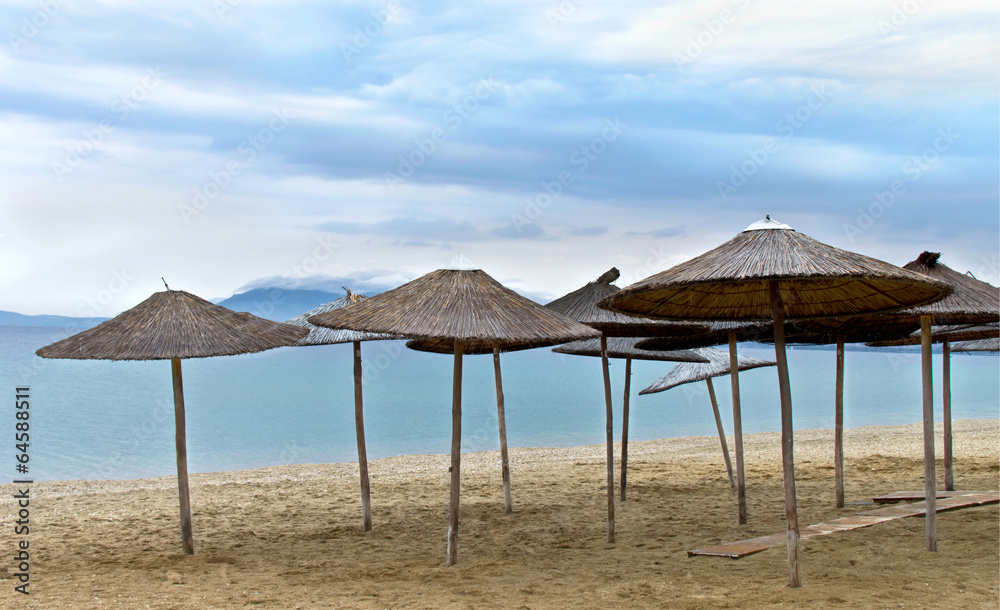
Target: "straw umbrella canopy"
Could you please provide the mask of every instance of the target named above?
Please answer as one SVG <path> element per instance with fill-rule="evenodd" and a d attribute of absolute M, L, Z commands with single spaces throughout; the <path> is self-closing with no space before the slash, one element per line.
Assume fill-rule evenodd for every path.
<path fill-rule="evenodd" d="M 434 271 L 401 286 L 359 302 L 352 306 L 324 313 L 309 319 L 316 325 L 332 328 L 404 335 L 413 339 L 449 339 L 453 341 L 454 369 L 452 410 L 451 479 L 446 565 L 451 566 L 457 561 L 459 512 L 461 439 L 461 388 L 462 358 L 466 341 L 516 342 L 540 347 L 595 336 L 597 332 L 545 308 L 506 288 L 459 254 L 447 268 Z"/>
<path fill-rule="evenodd" d="M 792 407 L 785 348 L 785 319 L 858 314 L 922 305 L 938 300 L 951 292 L 946 284 L 872 258 L 826 245 L 768 218 L 753 224 L 734 238 L 709 252 L 632 285 L 602 301 L 599 306 L 634 314 L 675 319 L 735 320 L 773 319 L 775 348 L 781 401 L 782 443 L 790 587 L 800 586 L 798 563 L 799 533 L 794 481 Z"/>
<path fill-rule="evenodd" d="M 905 344 L 911 340 L 911 334 L 922 337 L 926 328 L 926 345 L 922 350 L 923 373 L 929 385 L 931 361 L 930 344 L 936 340 L 934 326 L 993 324 L 1000 322 L 1000 293 L 996 287 L 950 268 L 939 261 L 940 253 L 924 251 L 914 260 L 902 267 L 944 282 L 955 290 L 945 298 L 933 303 L 884 314 L 820 320 L 801 321 L 798 325 L 807 330 L 832 334 L 845 334 L 863 337 L 870 342 L 878 342 L 883 345 Z M 957 330 L 939 328 L 937 332 L 943 351 L 943 404 L 945 489 L 954 490 L 953 459 L 953 444 L 950 389 L 950 341 L 954 340 L 949 335 Z M 933 411 L 925 412 L 925 481 L 928 506 L 933 507 L 936 503 L 934 451 L 933 440 Z M 929 550 L 936 549 L 936 515 L 927 518 L 927 545 Z M 974 334 L 954 335 L 958 338 L 972 338 Z"/>
<path fill-rule="evenodd" d="M 638 317 L 599 308 L 596 303 L 621 289 L 611 283 L 620 277 L 619 269 L 612 267 L 595 280 L 547 304 L 546 308 L 556 311 L 601 332 L 601 351 L 606 352 L 607 338 L 618 336 L 631 337 L 700 335 L 708 330 L 701 324 L 677 323 Z M 608 528 L 608 542 L 615 542 L 613 414 L 609 367 L 607 353 L 601 353 L 606 413 L 606 441 Z M 625 368 L 626 387 L 623 408 L 623 420 L 628 418 L 631 364 L 631 359 L 626 357 Z M 620 497 L 625 498 L 625 488 L 623 484 Z M 627 430 L 627 425 L 623 425 L 623 435 Z M 628 457 L 623 454 L 623 464 Z"/>
<path fill-rule="evenodd" d="M 606 342 L 606 350 L 604 354 L 607 358 L 625 359 L 624 394 L 623 405 L 621 474 L 619 484 L 619 496 L 621 501 L 626 501 L 628 457 L 629 407 L 631 390 L 631 363 L 633 359 L 657 361 L 690 362 L 688 363 L 707 362 L 707 359 L 689 350 L 650 351 L 636 349 L 635 344 L 643 339 L 638 337 L 607 337 Z M 596 357 L 602 357 L 601 340 L 589 339 L 566 344 L 552 349 L 558 353 Z"/>
<path fill-rule="evenodd" d="M 361 341 L 401 339 L 401 337 L 385 334 L 367 333 L 349 330 L 338 330 L 316 326 L 308 321 L 311 316 L 346 307 L 366 297 L 358 294 L 346 287 L 341 287 L 347 292 L 346 296 L 321 305 L 286 321 L 283 323 L 305 328 L 309 331 L 308 335 L 296 342 L 296 346 L 324 345 L 353 342 L 355 409 L 356 433 L 358 451 L 362 512 L 362 527 L 365 532 L 372 530 L 372 516 L 363 413 Z"/>
<path fill-rule="evenodd" d="M 952 347 L 952 352 L 975 352 L 979 351 L 994 352 L 1000 351 L 1000 337 L 989 338 L 972 341 L 965 341 L 956 343 Z"/>
<path fill-rule="evenodd" d="M 308 333 L 304 329 L 259 318 L 248 313 L 235 312 L 184 291 L 168 289 L 164 292 L 157 292 L 140 304 L 97 326 L 37 350 L 37 356 L 48 358 L 119 360 L 171 360 L 175 412 L 176 444 L 181 531 L 184 553 L 194 553 L 187 465 L 185 419 L 181 359 L 252 353 L 293 344 Z"/>
<path fill-rule="evenodd" d="M 952 348 L 952 352 L 996 352 L 1000 351 L 1000 337 L 995 337 L 969 341 L 957 342 Z"/>
<path fill-rule="evenodd" d="M 704 364 L 687 363 L 679 364 L 639 393 L 643 395 L 658 393 L 683 384 L 705 380 L 707 386 L 730 484 L 731 488 L 736 486 L 727 444 L 712 381 L 713 377 L 729 374 L 731 370 L 728 353 L 709 347 L 696 349 L 695 353 L 705 358 L 708 362 Z M 761 367 L 776 366 L 776 362 L 743 356 L 738 356 L 738 370 L 743 371 Z"/>

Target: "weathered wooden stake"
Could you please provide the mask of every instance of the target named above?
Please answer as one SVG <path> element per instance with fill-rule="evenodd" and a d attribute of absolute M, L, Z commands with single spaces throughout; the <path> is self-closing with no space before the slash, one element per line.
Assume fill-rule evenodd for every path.
<path fill-rule="evenodd" d="M 607 487 L 608 513 L 608 542 L 612 544 L 615 540 L 614 479 L 613 427 L 613 417 L 609 366 L 607 352 L 607 335 L 602 331 L 600 342 L 606 409 L 606 433 Z"/>
<path fill-rule="evenodd" d="M 835 400 L 835 453 L 834 457 L 835 465 L 835 506 L 842 509 L 845 505 L 844 475 L 843 436 L 843 413 L 844 377 L 845 337 L 837 337 L 836 350 L 836 377 Z"/>
<path fill-rule="evenodd" d="M 713 384 L 710 377 L 706 381 L 720 440 L 729 481 L 730 487 L 734 488 L 736 487 L 733 470 L 723 425 L 721 419 Z"/>
<path fill-rule="evenodd" d="M 946 491 L 954 491 L 953 452 L 952 418 L 951 413 L 950 372 L 950 342 L 946 339 L 943 343 L 942 371 L 943 407 L 943 424 L 944 430 L 943 435 L 944 467 L 945 471 L 944 480 Z"/>
<path fill-rule="evenodd" d="M 729 336 L 730 374 L 732 393 L 735 452 L 736 456 L 736 471 L 738 514 L 738 524 L 747 524 L 746 484 L 745 480 L 744 459 L 739 382 L 739 375 L 736 330 L 729 330 Z"/>
<path fill-rule="evenodd" d="M 502 476 L 505 511 L 509 515 L 512 511 L 512 502 L 507 439 L 505 420 L 505 406 L 501 375 L 499 342 L 494 342 L 493 358 L 495 375 L 500 446 L 502 465 Z"/>
<path fill-rule="evenodd" d="M 186 448 L 186 430 L 181 363 L 179 358 L 172 358 L 171 363 L 174 398 L 176 435 L 175 433 L 180 513 L 180 522 L 182 538 L 183 552 L 187 554 L 194 554 L 193 530 L 192 523 L 189 487 Z"/>
<path fill-rule="evenodd" d="M 458 541 L 460 486 L 461 430 L 461 396 L 462 374 L 462 361 L 464 350 L 464 341 L 456 339 L 454 345 L 453 401 L 452 416 L 453 430 L 451 448 L 451 469 L 449 515 L 449 525 L 447 541 L 446 562 L 446 567 L 453 566 L 458 560 Z"/>
<path fill-rule="evenodd" d="M 353 341 L 354 367 L 354 385 L 356 432 L 359 462 L 363 533 L 373 530 L 370 494 L 370 490 L 363 416 L 362 362 L 361 355 L 361 341 Z"/>
<path fill-rule="evenodd" d="M 769 284 L 774 325 L 774 341 L 778 372 L 782 427 L 782 454 L 785 500 L 787 546 L 789 577 L 789 587 L 795 588 L 800 586 L 799 565 L 799 530 L 795 484 L 793 444 L 792 405 L 785 347 L 784 318 L 784 305 L 780 294 L 778 281 L 770 279 Z"/>
<path fill-rule="evenodd" d="M 629 418 L 630 390 L 631 364 L 631 358 L 625 358 L 625 365 L 624 393 L 623 404 L 622 439 L 622 448 L 620 486 L 620 499 L 622 502 L 626 501 L 627 467 L 627 457 Z"/>
<path fill-rule="evenodd" d="M 921 335 L 923 419 L 925 470 L 925 511 L 926 547 L 928 551 L 937 552 L 936 515 L 936 479 L 932 375 L 932 343 L 931 328 L 933 316 L 929 315 L 921 315 Z"/>

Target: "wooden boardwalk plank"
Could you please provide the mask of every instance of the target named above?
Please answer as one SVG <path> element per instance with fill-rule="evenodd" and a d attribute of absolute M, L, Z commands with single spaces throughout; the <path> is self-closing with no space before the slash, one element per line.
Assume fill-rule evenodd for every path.
<path fill-rule="evenodd" d="M 812 525 L 802 529 L 800 535 L 803 539 L 867 527 L 891 520 L 908 517 L 926 516 L 925 502 L 915 502 L 909 504 L 889 506 L 867 511 L 848 517 L 839 518 L 827 523 Z M 768 548 L 786 544 L 785 534 L 776 534 L 771 536 L 760 537 L 688 551 L 688 556 L 718 556 L 736 559 L 764 551 Z M 993 491 L 983 492 L 943 492 L 938 495 L 941 500 L 935 503 L 936 512 L 948 511 L 968 507 L 1000 503 L 1000 493 Z M 876 498 L 876 503 L 882 498 L 899 498 L 889 501 L 901 501 L 919 493 L 918 498 L 923 498 L 923 493 L 903 491 Z"/>

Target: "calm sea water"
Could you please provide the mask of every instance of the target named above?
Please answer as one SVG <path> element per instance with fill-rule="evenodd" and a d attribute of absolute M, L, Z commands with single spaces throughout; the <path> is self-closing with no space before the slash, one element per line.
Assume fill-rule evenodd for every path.
<path fill-rule="evenodd" d="M 34 356 L 35 349 L 69 335 L 64 329 L 0 327 L 0 390 L 9 396 L 0 427 L 14 429 L 14 388 L 27 385 L 31 395 L 30 476 L 37 480 L 140 478 L 175 474 L 173 402 L 169 361 L 131 362 L 48 360 Z M 190 472 L 209 472 L 294 463 L 348 462 L 356 460 L 351 345 L 275 349 L 258 354 L 183 361 Z M 408 351 L 400 341 L 363 343 L 366 441 L 370 459 L 405 454 L 449 452 L 452 357 Z M 599 359 L 556 354 L 542 349 L 502 355 L 508 438 L 511 447 L 588 445 L 604 443 L 604 404 Z M 921 421 L 921 384 L 918 354 L 852 351 L 846 354 L 845 427 L 906 424 Z M 639 391 L 672 367 L 672 363 L 633 362 L 630 419 L 630 440 L 716 434 L 705 382 L 691 384 L 649 396 L 637 396 Z M 789 354 L 795 429 L 833 428 L 834 351 L 794 348 Z M 492 357 L 467 355 L 464 365 L 463 418 L 463 452 L 499 449 Z M 1000 417 L 1000 377 L 997 355 L 954 355 L 952 361 L 952 405 L 955 419 Z M 740 375 L 745 433 L 780 430 L 776 369 L 767 367 Z M 616 438 L 620 433 L 624 363 L 612 360 Z M 729 381 L 728 376 L 714 381 L 724 424 L 732 432 Z M 741 354 L 774 360 L 771 346 L 741 344 Z M 934 359 L 936 410 L 940 421 L 940 355 Z M 5 453 L 10 463 L 1 469 L 16 477 L 12 445 Z"/>

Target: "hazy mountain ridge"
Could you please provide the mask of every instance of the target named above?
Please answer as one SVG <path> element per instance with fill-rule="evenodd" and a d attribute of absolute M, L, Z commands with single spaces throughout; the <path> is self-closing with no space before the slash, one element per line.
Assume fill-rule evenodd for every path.
<path fill-rule="evenodd" d="M 108 319 L 109 318 L 89 318 L 53 315 L 29 315 L 6 311 L 0 311 L 0 326 L 60 327 L 74 328 L 82 330 L 90 328 Z"/>

